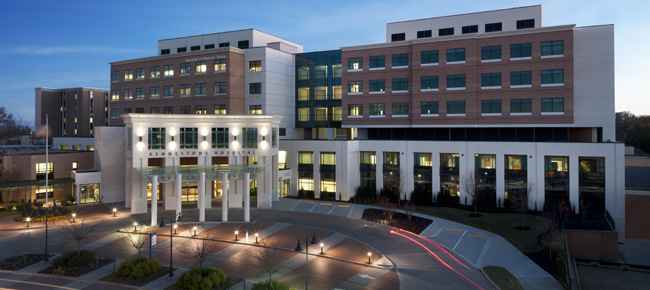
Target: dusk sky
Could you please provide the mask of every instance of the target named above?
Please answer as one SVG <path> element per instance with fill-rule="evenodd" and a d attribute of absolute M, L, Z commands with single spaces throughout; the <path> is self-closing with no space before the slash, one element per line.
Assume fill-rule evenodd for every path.
<path fill-rule="evenodd" d="M 64 88 L 82 87 L 110 88 L 110 62 L 157 55 L 157 40 L 177 37 L 253 28 L 302 44 L 305 52 L 336 49 L 340 47 L 385 42 L 385 23 L 391 22 L 542 4 L 543 26 L 574 24 L 581 26 L 615 24 L 616 82 L 616 111 L 629 111 L 637 115 L 650 115 L 650 90 L 644 87 L 650 76 L 647 72 L 650 62 L 646 52 L 650 46 L 650 23 L 647 14 L 650 9 L 650 0 L 629 1 L 570 0 L 536 1 L 519 0 L 505 1 L 425 1 L 415 0 L 393 1 L 378 0 L 366 1 L 168 1 L 16 1 L 2 0 L 0 58 L 0 105 L 34 125 L 34 87 Z"/>

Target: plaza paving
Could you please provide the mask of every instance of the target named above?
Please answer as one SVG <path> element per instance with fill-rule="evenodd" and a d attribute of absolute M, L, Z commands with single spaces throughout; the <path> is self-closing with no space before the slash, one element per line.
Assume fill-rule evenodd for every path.
<path fill-rule="evenodd" d="M 501 237 L 494 234 L 452 222 L 430 217 L 434 222 L 420 235 L 398 231 L 391 233 L 391 228 L 360 220 L 366 206 L 341 203 L 285 199 L 274 203 L 273 210 L 251 209 L 251 223 L 236 222 L 243 220 L 243 210 L 230 209 L 230 222 L 220 223 L 221 208 L 208 209 L 206 216 L 207 223 L 197 224 L 198 212 L 195 208 L 183 207 L 184 221 L 174 238 L 174 267 L 179 267 L 177 274 L 196 264 L 194 260 L 180 252 L 180 248 L 186 247 L 194 225 L 199 225 L 199 232 L 207 232 L 217 245 L 217 252 L 204 263 L 222 268 L 226 274 L 241 277 L 253 282 L 266 279 L 265 273 L 251 256 L 255 246 L 254 233 L 258 232 L 264 243 L 283 249 L 284 268 L 273 276 L 297 289 L 305 288 L 305 276 L 308 271 L 309 288 L 317 289 L 494 289 L 479 270 L 482 266 L 493 265 L 505 267 L 515 275 L 527 289 L 561 289 L 559 283 Z M 117 229 L 133 231 L 133 223 L 150 224 L 150 214 L 129 215 L 123 208 L 118 211 L 118 217 L 113 217 L 105 205 L 78 206 L 78 215 L 97 227 L 91 236 L 82 242 L 82 248 L 94 250 L 101 256 L 122 260 L 138 254 L 136 250 L 126 245 Z M 17 229 L 0 231 L 0 259 L 26 252 L 42 252 L 44 248 L 44 231 L 41 223 L 34 223 L 30 230 L 25 230 L 24 225 L 5 218 L 0 218 L 1 229 Z M 169 225 L 158 229 L 157 245 L 151 249 L 151 257 L 158 258 L 166 266 L 169 262 Z M 49 252 L 59 254 L 76 248 L 76 242 L 66 241 L 57 232 L 63 220 L 55 223 L 49 232 Z M 320 246 L 311 244 L 308 265 L 304 254 L 293 251 L 300 237 L 305 248 L 305 238 L 311 239 L 315 232 L 318 241 L 324 241 L 324 255 L 320 255 Z M 150 289 L 162 289 L 175 282 L 164 277 L 143 287 Z M 85 281 L 72 281 L 80 285 L 76 289 L 102 289 L 84 287 L 104 287 Z M 92 276 L 98 279 L 112 272 L 111 264 Z M 159 211 L 159 217 L 169 221 L 174 211 Z M 367 251 L 372 251 L 372 265 L 367 263 Z M 239 230 L 238 241 L 234 241 L 234 230 Z M 249 232 L 249 241 L 245 241 L 245 231 Z M 149 255 L 148 249 L 141 254 Z"/>

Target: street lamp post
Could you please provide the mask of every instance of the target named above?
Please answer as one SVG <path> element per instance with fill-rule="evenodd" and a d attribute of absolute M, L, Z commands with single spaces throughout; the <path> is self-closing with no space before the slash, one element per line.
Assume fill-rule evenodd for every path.
<path fill-rule="evenodd" d="M 48 193 L 49 181 L 49 149 L 48 151 L 49 143 L 49 114 L 46 114 L 46 161 L 45 168 L 46 166 L 45 175 L 46 182 L 45 193 L 46 206 L 45 211 L 45 261 L 49 263 L 48 242 L 48 199 L 49 191 Z"/>
<path fill-rule="evenodd" d="M 177 227 L 176 223 L 180 222 L 181 220 L 181 212 L 179 212 L 172 221 L 174 224 L 170 228 L 170 259 L 169 272 L 168 279 L 172 279 L 174 277 L 173 272 L 173 258 L 172 260 L 173 254 L 173 237 L 172 228 L 175 232 Z"/>

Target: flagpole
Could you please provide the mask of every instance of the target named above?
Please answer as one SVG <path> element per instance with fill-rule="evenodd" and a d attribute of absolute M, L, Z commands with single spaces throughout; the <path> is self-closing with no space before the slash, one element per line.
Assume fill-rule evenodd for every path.
<path fill-rule="evenodd" d="M 46 181 L 45 186 L 45 206 L 46 204 L 45 213 L 45 260 L 49 262 L 48 245 L 48 199 L 49 191 L 48 193 L 49 185 L 49 154 L 48 156 L 49 150 L 49 114 L 46 114 L 46 163 L 45 167 L 46 171 L 45 179 Z"/>

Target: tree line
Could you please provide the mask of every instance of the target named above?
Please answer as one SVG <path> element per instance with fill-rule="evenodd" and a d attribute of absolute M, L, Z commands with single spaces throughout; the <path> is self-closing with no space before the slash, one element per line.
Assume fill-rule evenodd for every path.
<path fill-rule="evenodd" d="M 616 140 L 624 142 L 626 145 L 633 146 L 647 153 L 650 153 L 650 116 L 646 115 L 637 116 L 627 111 L 616 113 Z"/>

